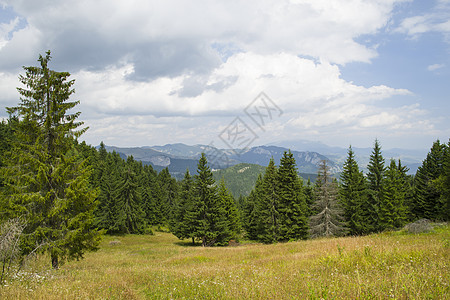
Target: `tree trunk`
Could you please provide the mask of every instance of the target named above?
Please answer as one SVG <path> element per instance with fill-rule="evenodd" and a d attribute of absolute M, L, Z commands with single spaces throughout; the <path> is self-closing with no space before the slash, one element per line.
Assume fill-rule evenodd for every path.
<path fill-rule="evenodd" d="M 195 239 L 196 238 L 192 237 L 192 244 L 195 245 Z"/>
<path fill-rule="evenodd" d="M 52 268 L 56 270 L 60 268 L 59 267 L 58 256 L 56 255 L 52 255 L 51 258 L 52 264 Z"/>

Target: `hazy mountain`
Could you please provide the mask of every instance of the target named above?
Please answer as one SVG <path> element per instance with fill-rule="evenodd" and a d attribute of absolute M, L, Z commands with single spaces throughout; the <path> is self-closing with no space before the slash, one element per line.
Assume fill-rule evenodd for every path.
<path fill-rule="evenodd" d="M 327 157 L 336 163 L 341 166 L 346 161 L 348 148 L 335 147 L 329 146 L 321 142 L 317 142 L 304 140 L 292 140 L 290 141 L 283 141 L 275 143 L 271 143 L 270 145 L 275 145 L 297 151 L 310 151 L 317 152 Z M 399 148 L 385 149 L 382 148 L 382 152 L 383 156 L 386 160 L 386 164 L 389 164 L 389 160 L 392 158 L 397 160 L 401 159 L 403 165 L 405 165 L 410 169 L 409 173 L 414 174 L 419 166 L 421 165 L 423 160 L 425 159 L 429 149 L 403 149 Z M 365 148 L 351 147 L 356 155 L 356 159 L 361 169 L 365 171 L 373 148 L 369 147 Z"/>
<path fill-rule="evenodd" d="M 270 158 L 274 158 L 277 165 L 285 151 L 291 150 L 296 160 L 299 173 L 316 174 L 319 162 L 324 159 L 328 161 L 332 173 L 338 173 L 342 171 L 342 166 L 347 156 L 347 149 L 338 147 L 331 147 L 319 142 L 314 142 L 302 140 L 280 142 L 278 146 L 273 145 L 253 147 L 247 150 L 219 149 L 205 145 L 188 145 L 180 143 L 157 146 L 136 147 L 124 148 L 120 147 L 106 146 L 107 151 L 115 151 L 125 158 L 131 155 L 136 159 L 146 164 L 150 164 L 159 171 L 167 167 L 173 176 L 179 179 L 183 177 L 184 172 L 189 169 L 191 173 L 196 173 L 197 163 L 201 153 L 205 153 L 212 168 L 217 169 L 224 169 L 241 163 L 256 164 L 264 167 L 268 165 Z M 395 149 L 381 149 L 387 165 L 390 158 L 401 159 L 403 164 L 410 168 L 409 173 L 414 174 L 427 154 L 427 150 Z M 373 148 L 353 148 L 360 168 L 365 171 Z"/>

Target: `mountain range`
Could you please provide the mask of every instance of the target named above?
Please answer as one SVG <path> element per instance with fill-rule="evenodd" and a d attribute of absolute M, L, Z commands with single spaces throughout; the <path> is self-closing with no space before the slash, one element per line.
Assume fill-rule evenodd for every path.
<path fill-rule="evenodd" d="M 259 165 L 265 167 L 272 157 L 278 165 L 283 153 L 290 149 L 296 161 L 299 173 L 316 175 L 320 161 L 327 160 L 331 172 L 336 174 L 342 172 L 342 166 L 347 156 L 348 149 L 337 147 L 331 147 L 319 142 L 298 140 L 280 142 L 276 145 L 257 146 L 247 149 L 218 149 L 214 147 L 205 145 L 188 145 L 180 143 L 163 145 L 164 146 L 124 147 L 106 146 L 107 151 L 115 151 L 124 158 L 131 155 L 137 160 L 141 161 L 145 164 L 150 164 L 158 171 L 167 167 L 170 173 L 177 179 L 181 179 L 187 168 L 192 173 L 196 172 L 198 160 L 202 152 L 206 155 L 212 170 L 224 169 L 242 163 Z M 391 158 L 402 160 L 402 164 L 407 166 L 413 174 L 426 156 L 427 150 L 390 149 L 381 151 L 387 160 Z M 365 171 L 372 150 L 371 148 L 352 148 L 361 169 Z"/>

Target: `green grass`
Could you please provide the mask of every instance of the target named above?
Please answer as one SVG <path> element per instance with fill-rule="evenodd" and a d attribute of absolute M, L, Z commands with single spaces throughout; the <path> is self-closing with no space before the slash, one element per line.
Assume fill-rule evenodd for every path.
<path fill-rule="evenodd" d="M 433 232 L 415 235 L 398 232 L 379 234 L 370 236 L 312 240 L 270 245 L 248 244 L 236 247 L 210 248 L 194 247 L 187 241 L 180 241 L 170 234 L 157 232 L 154 236 L 143 236 L 133 235 L 118 237 L 105 237 L 98 252 L 87 254 L 84 260 L 66 263 L 59 271 L 46 270 L 49 259 L 42 257 L 33 262 L 22 275 L 0 288 L 0 299 L 200 299 L 358 299 L 450 299 L 450 271 L 450 227 L 446 225 L 436 228 Z M 41 277 L 35 277 L 37 270 L 45 270 L 38 273 Z"/>

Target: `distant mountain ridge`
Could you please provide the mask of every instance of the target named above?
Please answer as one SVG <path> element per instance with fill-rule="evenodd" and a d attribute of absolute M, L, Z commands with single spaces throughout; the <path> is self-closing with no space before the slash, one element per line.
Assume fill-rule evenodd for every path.
<path fill-rule="evenodd" d="M 340 173 L 347 156 L 348 149 L 327 146 L 321 142 L 300 141 L 293 141 L 279 142 L 285 147 L 273 145 L 256 146 L 246 150 L 238 149 L 219 149 L 206 145 L 188 145 L 181 143 L 139 147 L 124 147 L 106 146 L 107 151 L 115 151 L 124 158 L 131 155 L 137 160 L 141 161 L 145 164 L 150 164 L 158 171 L 167 167 L 170 173 L 180 180 L 187 169 L 192 173 L 196 173 L 197 163 L 201 153 L 205 153 L 212 169 L 224 169 L 242 163 L 254 164 L 266 167 L 273 156 L 276 165 L 278 165 L 283 153 L 290 149 L 296 161 L 299 173 L 316 174 L 320 160 L 327 160 L 332 173 Z M 403 164 L 410 168 L 411 175 L 416 172 L 427 152 L 423 150 L 391 149 L 385 150 L 381 149 L 387 165 L 390 158 L 401 159 Z M 372 148 L 354 148 L 353 149 L 361 169 L 365 172 Z"/>
<path fill-rule="evenodd" d="M 129 147 L 125 147 L 105 146 L 107 151 L 111 152 L 115 151 L 124 158 L 132 155 L 135 160 L 141 161 L 145 164 L 150 164 L 158 171 L 167 167 L 170 173 L 177 178 L 181 178 L 185 171 L 189 169 L 191 173 L 195 173 L 198 160 L 202 153 L 205 153 L 212 168 L 215 169 L 224 169 L 242 163 L 256 164 L 264 167 L 268 165 L 272 156 L 277 166 L 285 151 L 290 151 L 286 148 L 273 146 L 261 146 L 253 147 L 245 151 L 240 150 L 220 149 L 204 145 L 194 145 L 192 146 L 179 143 L 177 144 L 168 144 L 163 146 Z M 332 172 L 336 173 L 341 171 L 341 167 L 332 160 L 327 157 L 316 152 L 309 152 L 291 151 L 296 161 L 299 173 L 309 173 L 316 174 L 318 165 L 321 160 L 327 160 Z"/>

